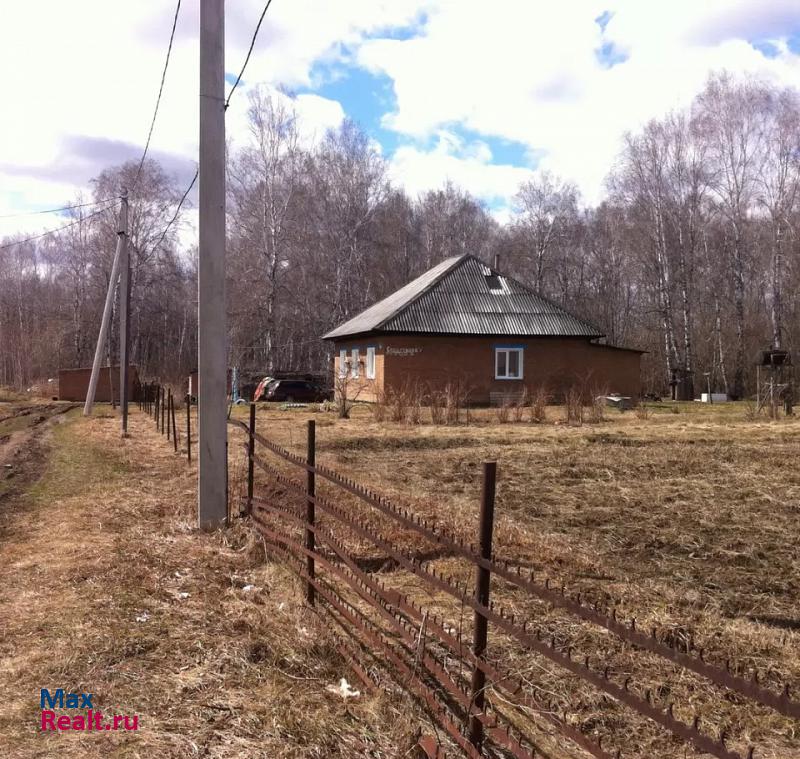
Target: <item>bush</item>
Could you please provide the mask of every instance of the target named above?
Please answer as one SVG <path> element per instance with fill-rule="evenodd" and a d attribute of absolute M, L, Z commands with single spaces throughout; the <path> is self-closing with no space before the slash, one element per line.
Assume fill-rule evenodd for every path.
<path fill-rule="evenodd" d="M 512 402 L 506 399 L 500 405 L 496 407 L 495 412 L 496 418 L 499 423 L 504 424 L 508 423 L 512 404 Z"/>
<path fill-rule="evenodd" d="M 518 423 L 523 421 L 524 413 L 529 401 L 529 395 L 527 387 L 525 387 L 521 395 L 516 401 L 512 403 L 511 410 L 514 422 Z"/>
<path fill-rule="evenodd" d="M 544 387 L 539 387 L 532 392 L 530 397 L 529 408 L 530 419 L 531 423 L 544 423 L 546 420 L 546 407 L 550 399 L 547 391 Z"/>
<path fill-rule="evenodd" d="M 573 385 L 566 391 L 564 399 L 564 405 L 565 419 L 568 423 L 573 424 L 582 425 L 584 419 L 583 412 L 583 401 L 581 389 Z"/>
<path fill-rule="evenodd" d="M 458 424 L 461 420 L 461 410 L 467 404 L 468 392 L 462 382 L 448 382 L 444 387 L 440 388 L 429 386 L 425 399 L 430 409 L 432 425 L 452 424 Z"/>

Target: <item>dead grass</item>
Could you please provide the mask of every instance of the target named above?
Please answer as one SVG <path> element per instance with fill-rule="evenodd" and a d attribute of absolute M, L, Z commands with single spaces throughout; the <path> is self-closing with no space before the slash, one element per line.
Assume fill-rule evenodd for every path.
<path fill-rule="evenodd" d="M 317 415 L 318 460 L 408 506 L 425 518 L 445 524 L 468 540 L 476 539 L 481 461 L 498 460 L 496 553 L 584 593 L 585 598 L 606 604 L 608 594 L 620 600 L 619 613 L 678 642 L 693 638 L 713 662 L 738 661 L 748 673 L 757 669 L 772 687 L 800 683 L 800 551 L 796 537 L 800 503 L 800 420 L 749 419 L 744 405 L 649 404 L 647 415 L 608 411 L 602 425 L 511 425 L 497 422 L 495 408 L 472 412 L 473 424 L 452 428 L 376 423 L 363 411 L 345 423 Z M 697 709 L 709 734 L 727 729 L 734 749 L 753 741 L 764 759 L 800 757 L 800 736 L 794 723 L 734 697 L 652 656 L 635 654 L 598 629 L 579 623 L 502 585 L 493 589 L 496 601 L 574 647 L 577 659 L 589 654 L 596 666 L 610 666 L 613 672 L 630 673 L 638 689 L 651 688 L 664 708 L 674 700 L 676 714 L 687 721 Z M 547 694 L 567 707 L 586 732 L 606 735 L 609 747 L 621 747 L 626 757 L 692 756 L 654 726 L 518 648 L 500 635 L 492 636 L 491 649 L 526 677 L 533 690 Z M 301 453 L 306 413 L 279 414 L 265 409 L 258 418 L 276 441 Z M 464 615 L 445 599 L 422 592 L 414 577 L 395 569 L 383 571 L 383 579 L 442 613 L 457 627 Z M 426 550 L 413 536 L 365 512 L 388 535 L 412 552 Z M 432 566 L 471 584 L 471 573 L 455 558 L 433 556 Z M 353 542 L 353 549 L 368 555 L 370 547 Z M 551 418 L 565 415 L 563 409 L 551 409 Z"/>
<path fill-rule="evenodd" d="M 325 625 L 303 604 L 294 579 L 281 565 L 265 562 L 263 544 L 243 525 L 210 536 L 194 529 L 195 474 L 140 413 L 132 413 L 130 439 L 120 440 L 117 421 L 106 414 L 56 427 L 44 476 L 22 496 L 3 505 L 4 530 L 0 538 L 0 674 L 4 702 L 0 720 L 0 744 L 4 758 L 70 755 L 85 757 L 395 757 L 411 747 L 420 718 L 402 697 L 390 698 L 379 689 L 346 702 L 325 689 L 343 676 L 360 688 Z M 53 734 L 39 732 L 39 688 L 91 691 L 104 714 L 139 714 L 139 732 Z"/>

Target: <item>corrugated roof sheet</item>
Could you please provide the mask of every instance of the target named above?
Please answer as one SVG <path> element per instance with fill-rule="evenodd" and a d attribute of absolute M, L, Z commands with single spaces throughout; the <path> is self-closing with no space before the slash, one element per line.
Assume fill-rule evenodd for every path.
<path fill-rule="evenodd" d="M 323 339 L 334 339 L 372 332 L 403 332 L 470 335 L 559 336 L 597 338 L 604 334 L 594 326 L 570 313 L 516 281 L 492 269 L 470 254 L 445 260 L 402 288 L 325 335 Z"/>

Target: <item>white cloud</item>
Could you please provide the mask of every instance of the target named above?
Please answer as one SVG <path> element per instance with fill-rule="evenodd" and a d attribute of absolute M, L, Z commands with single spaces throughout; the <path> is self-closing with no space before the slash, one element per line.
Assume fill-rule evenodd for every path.
<path fill-rule="evenodd" d="M 400 146 L 390 160 L 390 175 L 395 182 L 403 186 L 413 197 L 429 189 L 440 188 L 445 182 L 450 181 L 490 204 L 502 203 L 515 194 L 519 185 L 531 176 L 531 172 L 523 168 L 492 163 L 492 154 L 488 144 L 479 140 L 466 142 L 459 136 L 441 129 L 437 134 L 435 145 L 431 149 L 412 144 Z"/>
<path fill-rule="evenodd" d="M 670 3 L 635 0 L 567 0 L 546 4 L 520 0 L 282 0 L 271 5 L 242 87 L 227 114 L 228 136 L 234 143 L 245 138 L 246 91 L 257 83 L 314 89 L 316 64 L 341 67 L 354 62 L 390 78 L 397 99 L 396 108 L 384 117 L 384 125 L 399 132 L 401 147 L 390 157 L 393 176 L 413 192 L 439 185 L 449 177 L 482 198 L 509 198 L 526 171 L 497 163 L 490 155 L 491 137 L 521 142 L 540 158 L 540 165 L 579 183 L 589 201 L 597 200 L 624 131 L 691 101 L 711 70 L 722 68 L 796 85 L 800 80 L 800 58 L 784 44 L 788 30 L 800 28 L 800 5 L 794 0 L 674 0 Z M 43 0 L 5 4 L 0 32 L 0 68 L 3 72 L 4 119 L 0 119 L 0 215 L 63 204 L 78 190 L 89 191 L 88 180 L 103 167 L 137 157 L 147 135 L 174 9 L 174 0 L 126 3 L 121 0 Z M 172 170 L 182 175 L 192 170 L 197 154 L 199 3 L 184 1 L 152 150 Z M 227 71 L 236 75 L 244 58 L 263 0 L 227 2 Z M 341 104 L 307 92 L 296 99 L 305 139 L 311 140 L 342 121 Z M 0 220 L 0 235 L 57 225 L 63 220 L 39 216 Z M 769 60 L 748 43 L 747 38 L 773 41 L 780 54 Z M 609 68 L 595 54 L 605 44 L 628 59 Z M 463 144 L 453 135 L 464 129 L 486 138 Z M 423 24 L 410 39 L 397 39 L 396 28 Z M 594 20 L 605 11 L 612 13 L 604 32 Z"/>
<path fill-rule="evenodd" d="M 779 39 L 800 26 L 800 7 L 795 0 L 765 4 L 759 0 L 675 0 L 669 3 L 634 0 L 579 0 L 543 5 L 519 0 L 496 0 L 489 4 L 458 0 L 441 0 L 432 12 L 421 36 L 410 40 L 380 39 L 366 41 L 359 49 L 358 61 L 374 73 L 383 73 L 393 81 L 398 107 L 384 117 L 384 125 L 410 137 L 425 138 L 446 125 L 459 124 L 481 134 L 519 141 L 542 154 L 541 165 L 577 182 L 591 203 L 602 195 L 602 182 L 617 153 L 622 134 L 671 109 L 687 105 L 703 85 L 710 71 L 723 68 L 792 85 L 800 83 L 800 56 L 791 54 L 783 44 L 778 58 L 768 59 L 746 42 L 745 36 Z M 628 59 L 610 67 L 598 59 L 597 52 L 605 44 Z M 613 14 L 604 32 L 594 20 L 605 10 Z M 420 162 L 419 170 L 430 174 L 430 169 Z"/>
<path fill-rule="evenodd" d="M 150 0 L 130 3 L 119 0 L 41 0 L 34 2 L 5 3 L 0 28 L 0 68 L 3 72 L 4 119 L 0 119 L 0 215 L 63 205 L 79 191 L 89 192 L 89 179 L 106 166 L 137 158 L 143 148 L 155 101 L 175 7 L 175 0 Z M 412 23 L 425 0 L 295 0 L 274 3 L 267 14 L 250 64 L 227 115 L 227 134 L 234 142 L 243 138 L 248 88 L 259 82 L 292 87 L 311 83 L 314 62 L 339 60 L 368 33 Z M 182 174 L 191 175 L 198 154 L 198 71 L 199 1 L 182 3 L 167 80 L 152 143 L 154 155 Z M 237 0 L 226 4 L 226 71 L 238 74 L 264 0 Z M 341 105 L 315 95 L 300 95 L 296 104 L 304 134 L 309 139 L 342 121 Z M 36 216 L 0 220 L 0 236 L 17 231 L 30 233 L 64 222 L 56 217 Z"/>

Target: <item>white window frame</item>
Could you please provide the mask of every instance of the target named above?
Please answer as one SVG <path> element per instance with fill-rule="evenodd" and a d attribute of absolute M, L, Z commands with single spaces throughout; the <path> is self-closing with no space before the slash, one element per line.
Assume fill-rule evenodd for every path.
<path fill-rule="evenodd" d="M 360 352 L 358 348 L 353 348 L 351 352 L 351 378 L 355 379 L 359 378 L 360 374 L 359 367 L 359 356 Z"/>
<path fill-rule="evenodd" d="M 339 354 L 339 361 L 338 376 L 341 378 L 345 378 L 348 372 L 347 365 L 347 349 L 340 349 Z"/>
<path fill-rule="evenodd" d="M 509 380 L 514 381 L 523 379 L 524 369 L 524 348 L 520 347 L 497 347 L 494 352 L 495 372 L 495 380 Z M 519 372 L 518 376 L 509 376 L 508 371 L 510 363 L 509 358 L 512 353 L 518 353 L 518 364 Z M 505 363 L 506 371 L 505 375 L 498 374 L 498 361 L 500 354 L 505 354 Z"/>
<path fill-rule="evenodd" d="M 375 379 L 376 375 L 376 352 L 374 346 L 368 346 L 366 352 L 366 362 L 365 375 L 367 379 Z"/>

